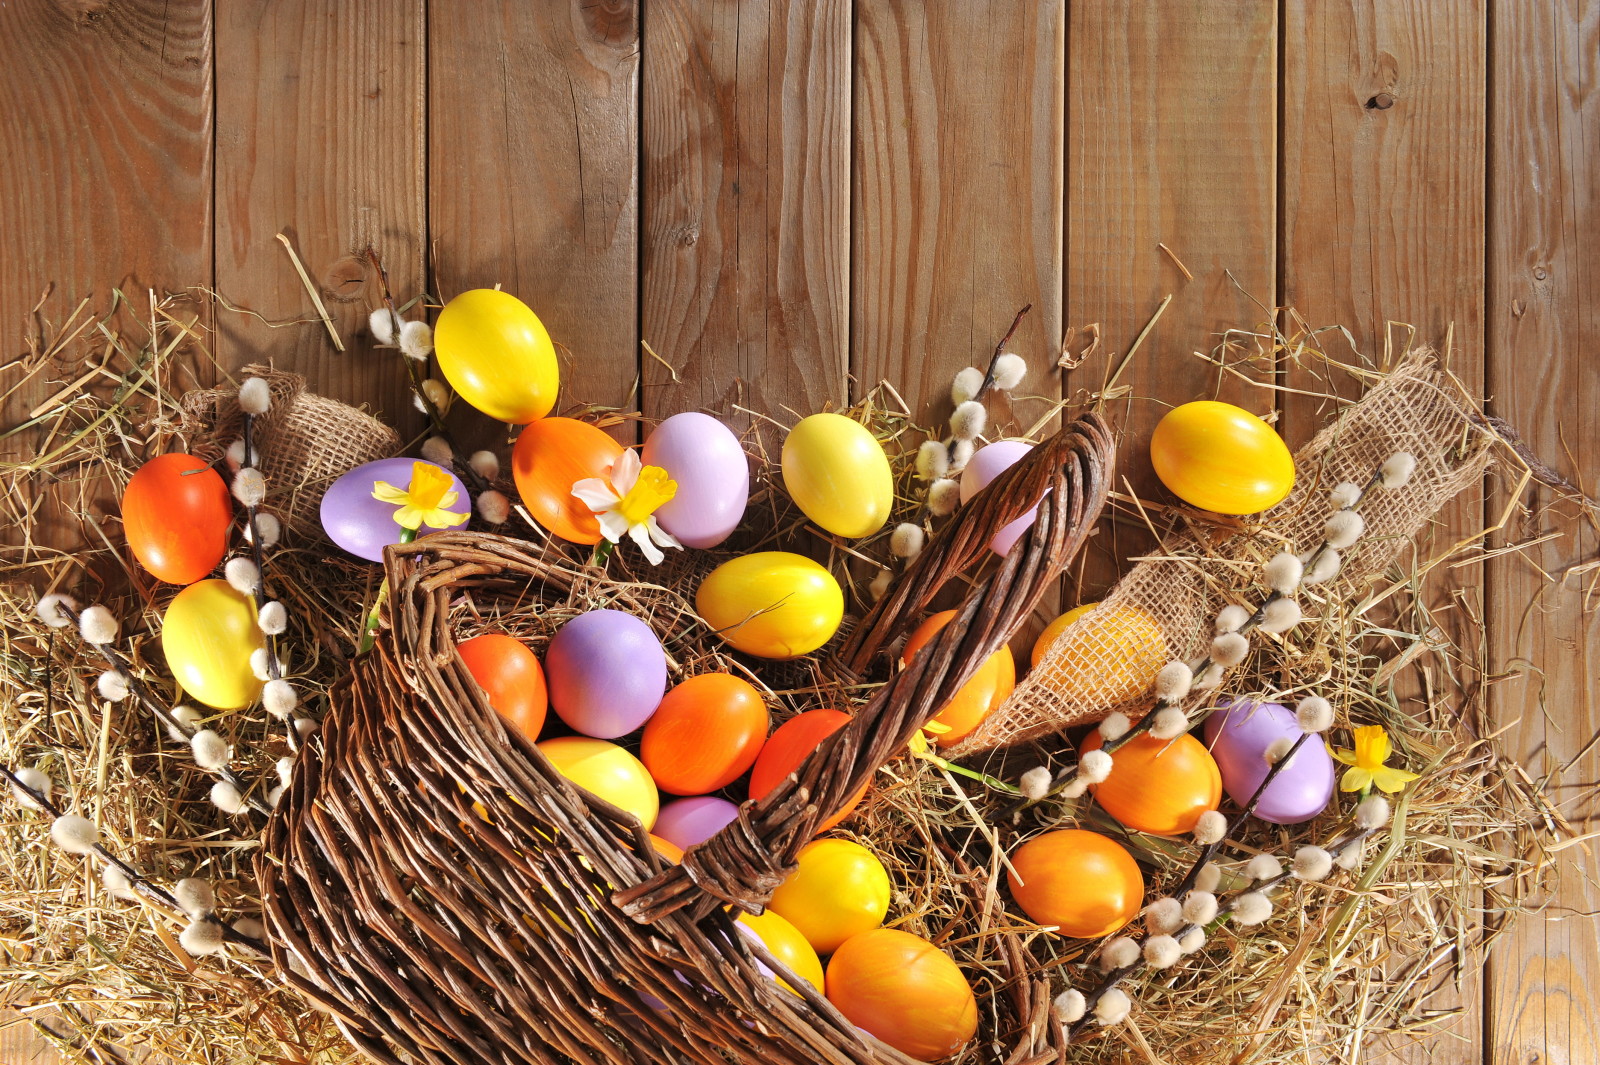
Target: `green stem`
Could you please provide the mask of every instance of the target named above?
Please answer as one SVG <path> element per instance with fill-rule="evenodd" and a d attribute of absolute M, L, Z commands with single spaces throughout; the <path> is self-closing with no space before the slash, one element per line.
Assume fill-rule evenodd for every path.
<path fill-rule="evenodd" d="M 390 588 L 386 576 L 381 584 L 365 623 L 362 637 L 358 645 L 358 654 L 366 653 L 373 647 L 380 621 L 381 610 L 388 598 Z M 402 527 L 399 543 L 410 543 L 416 539 L 419 530 Z"/>

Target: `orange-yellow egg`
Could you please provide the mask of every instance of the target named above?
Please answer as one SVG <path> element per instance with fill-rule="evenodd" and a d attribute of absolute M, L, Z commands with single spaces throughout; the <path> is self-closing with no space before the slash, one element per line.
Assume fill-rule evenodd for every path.
<path fill-rule="evenodd" d="M 1063 641 L 1044 681 L 1060 699 L 1068 703 L 1091 702 L 1112 707 L 1146 695 L 1157 673 L 1171 658 L 1163 631 L 1154 619 L 1138 608 L 1120 604 L 1108 606 L 1089 602 L 1060 615 L 1041 632 L 1032 649 L 1031 662 L 1036 670 L 1058 639 Z M 1062 636 L 1066 629 L 1098 607 L 1090 630 Z"/>
<path fill-rule="evenodd" d="M 1064 829 L 1032 838 L 1011 854 L 1008 876 L 1011 893 L 1028 918 L 1041 925 L 1055 927 L 1061 934 L 1075 938 L 1097 938 L 1111 934 L 1126 925 L 1143 907 L 1144 881 L 1136 862 L 1123 846 L 1104 836 L 1083 830 Z"/>
<path fill-rule="evenodd" d="M 611 467 L 621 455 L 623 447 L 595 425 L 570 418 L 542 417 L 526 426 L 517 438 L 512 457 L 513 475 L 519 495 L 538 524 L 563 540 L 579 544 L 598 544 L 602 536 L 597 518 L 587 505 L 570 493 L 577 481 L 593 478 L 606 479 Z"/>
<path fill-rule="evenodd" d="M 1221 773 L 1209 750 L 1193 735 L 1183 734 L 1174 739 L 1156 739 L 1146 731 L 1114 751 L 1112 771 L 1105 781 L 1090 787 L 1097 802 L 1119 822 L 1130 829 L 1171 837 L 1191 832 L 1204 812 L 1218 808 L 1222 791 Z M 1100 748 L 1102 740 L 1096 731 L 1083 744 L 1084 752 Z"/>
<path fill-rule="evenodd" d="M 525 644 L 506 634 L 488 633 L 461 642 L 456 648 L 465 666 L 485 692 L 492 708 L 530 741 L 537 740 L 545 720 L 547 708 L 547 693 L 543 671 L 536 656 Z"/>
<path fill-rule="evenodd" d="M 1279 434 L 1261 419 L 1237 406 L 1217 401 L 1193 401 L 1171 409 L 1152 432 L 1150 447 L 1151 462 L 1160 481 L 1177 496 L 1196 507 L 1223 514 L 1240 515 L 1264 511 L 1287 497 L 1296 479 L 1293 458 Z"/>
<path fill-rule="evenodd" d="M 953 1056 L 974 1037 L 979 1021 L 975 997 L 967 979 L 953 960 L 927 940 L 900 930 L 878 928 L 849 937 L 832 955 L 826 973 L 827 998 L 848 1020 L 894 1048 L 914 1058 L 931 1062 Z"/>
<path fill-rule="evenodd" d="M 653 827 L 659 813 L 659 794 L 644 765 L 627 750 L 607 741 L 579 736 L 553 738 L 539 743 L 537 747 L 559 772 L 581 788 L 636 816 L 647 830 Z"/>
<path fill-rule="evenodd" d="M 788 921 L 774 911 L 769 910 L 759 915 L 741 913 L 737 922 L 758 937 L 772 955 L 795 975 L 807 981 L 820 993 L 824 988 L 824 974 L 820 959 L 802 934 Z M 788 982 L 780 979 L 779 984 L 788 990 L 793 991 Z"/>
<path fill-rule="evenodd" d="M 1016 676 L 1015 664 L 1009 647 L 1003 646 L 986 660 L 930 723 L 941 728 L 930 728 L 929 733 L 940 747 L 953 746 L 968 736 L 1009 697 L 1014 688 Z M 915 654 L 956 616 L 956 610 L 947 610 L 929 616 L 908 638 L 901 661 L 910 669 Z"/>
<path fill-rule="evenodd" d="M 770 724 L 770 713 L 756 688 L 742 679 L 725 673 L 706 673 L 687 679 L 669 690 L 645 725 L 639 755 L 662 791 L 684 796 L 703 795 L 727 786 L 751 768 L 765 742 Z"/>
<path fill-rule="evenodd" d="M 769 906 L 799 929 L 818 954 L 830 954 L 852 936 L 883 924 L 891 897 L 891 884 L 887 873 L 875 855 L 861 844 L 845 839 L 820 839 L 807 844 L 796 857 L 797 866 L 774 892 Z"/>

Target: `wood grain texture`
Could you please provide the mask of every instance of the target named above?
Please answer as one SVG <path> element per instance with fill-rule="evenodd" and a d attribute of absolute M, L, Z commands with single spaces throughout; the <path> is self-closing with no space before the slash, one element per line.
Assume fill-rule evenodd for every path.
<path fill-rule="evenodd" d="M 1493 412 L 1515 423 L 1537 453 L 1594 494 L 1593 472 L 1600 461 L 1600 386 L 1592 354 L 1600 344 L 1600 259 L 1600 202 L 1595 195 L 1600 159 L 1600 12 L 1593 4 L 1501 2 L 1491 10 L 1494 76 L 1489 233 L 1488 362 Z M 1512 676 L 1490 689 L 1496 726 L 1512 726 L 1505 742 L 1543 787 L 1546 799 L 1582 833 L 1600 828 L 1595 782 L 1600 776 L 1600 760 L 1591 744 L 1600 729 L 1600 626 L 1592 612 L 1593 572 L 1574 575 L 1551 586 L 1519 558 L 1502 558 L 1489 564 L 1494 665 Z M 1490 1018 L 1487 1060 L 1494 1065 L 1575 1065 L 1600 1060 L 1600 922 L 1593 842 L 1562 854 L 1560 885 L 1548 895 L 1547 919 L 1522 920 L 1494 947 L 1487 978 Z M 1599 546 L 1593 526 L 1567 507 L 1546 513 L 1549 493 L 1536 492 L 1534 512 L 1521 516 L 1504 540 L 1517 541 L 1549 531 L 1560 535 L 1532 552 L 1530 559 L 1553 576 L 1593 559 Z"/>
<path fill-rule="evenodd" d="M 778 416 L 785 407 L 803 415 L 845 400 L 848 363 L 851 51 L 851 6 L 848 0 L 660 0 L 645 9 L 642 119 L 641 274 L 643 337 L 667 364 L 645 357 L 643 408 L 651 418 L 704 406 L 727 415 L 733 403 Z"/>
<path fill-rule="evenodd" d="M 330 5 L 314 0 L 232 0 L 219 6 L 216 34 L 217 96 L 216 254 L 218 291 L 267 319 L 218 311 L 218 344 L 221 366 L 229 372 L 251 362 L 273 361 L 306 375 L 318 393 L 369 406 L 407 435 L 421 428 L 421 418 L 411 405 L 408 379 L 397 352 L 373 350 L 365 329 L 368 312 L 380 303 L 375 280 L 368 286 L 354 257 L 370 246 L 382 257 L 396 298 L 406 300 L 423 291 L 425 231 L 423 106 L 425 45 L 422 0 L 366 0 Z M 339 354 L 276 234 L 288 233 L 349 350 Z"/>

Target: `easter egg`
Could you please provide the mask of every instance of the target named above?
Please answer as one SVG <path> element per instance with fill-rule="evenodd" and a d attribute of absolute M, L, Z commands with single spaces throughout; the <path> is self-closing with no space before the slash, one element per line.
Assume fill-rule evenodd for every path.
<path fill-rule="evenodd" d="M 490 704 L 502 718 L 531 741 L 536 740 L 543 726 L 547 709 L 547 692 L 543 671 L 536 656 L 525 644 L 505 634 L 491 633 L 471 638 L 456 646 L 463 663 L 487 695 Z"/>
<path fill-rule="evenodd" d="M 797 866 L 774 891 L 770 901 L 771 910 L 783 916 L 800 931 L 819 955 L 831 954 L 849 937 L 880 926 L 885 918 L 891 895 L 890 879 L 876 856 L 861 844 L 845 839 L 818 839 L 804 846 L 796 857 Z"/>
<path fill-rule="evenodd" d="M 656 835 L 684 850 L 704 842 L 738 817 L 738 808 L 733 802 L 717 797 L 704 795 L 678 799 L 662 806 L 653 830 Z"/>
<path fill-rule="evenodd" d="M 933 720 L 933 724 L 944 726 L 947 731 L 929 729 L 930 734 L 939 747 L 950 747 L 964 739 L 1011 694 L 1015 683 L 1015 665 L 1009 647 L 1003 646 L 981 665 L 975 675 L 967 681 Z M 902 662 L 909 668 L 914 667 L 913 658 L 922 647 L 956 615 L 956 610 L 946 610 L 930 616 L 908 638 L 902 656 Z"/>
<path fill-rule="evenodd" d="M 1151 462 L 1158 477 L 1169 490 L 1191 505 L 1221 514 L 1240 515 L 1265 511 L 1286 498 L 1295 482 L 1295 470 L 1292 455 L 1277 432 L 1252 413 L 1219 401 L 1194 401 L 1171 409 L 1156 426 L 1150 441 Z"/>
<path fill-rule="evenodd" d="M 1053 926 L 1060 934 L 1075 938 L 1099 938 L 1119 930 L 1139 913 L 1144 903 L 1144 880 L 1138 866 L 1126 849 L 1110 838 L 1084 830 L 1066 829 L 1049 832 L 1031 839 L 1011 854 L 1008 880 L 1013 897 L 1031 921 L 1044 926 Z"/>
<path fill-rule="evenodd" d="M 870 431 L 856 421 L 835 413 L 819 413 L 803 419 L 788 433 L 782 448 L 782 474 L 787 491 L 806 516 L 824 529 L 839 536 L 857 538 L 879 531 L 888 519 L 893 501 L 893 478 L 885 452 Z"/>
<path fill-rule="evenodd" d="M 794 926 L 775 912 L 769 910 L 759 915 L 741 913 L 737 920 L 742 932 L 757 936 L 772 955 L 798 977 L 808 981 L 820 994 L 824 987 L 824 974 L 822 965 L 816 953 Z M 780 986 L 792 991 L 787 981 L 779 980 Z"/>
<path fill-rule="evenodd" d="M 768 738 L 752 768 L 749 783 L 749 796 L 756 800 L 763 798 L 799 767 L 823 740 L 850 722 L 850 716 L 838 710 L 816 709 L 796 715 L 785 722 Z M 819 826 L 818 831 L 824 831 L 836 825 L 852 812 L 866 794 L 867 786 L 863 785 L 841 810 Z"/>
<path fill-rule="evenodd" d="M 709 626 L 737 650 L 763 658 L 788 659 L 805 655 L 823 646 L 836 632 L 843 618 L 844 600 L 838 583 L 824 567 L 803 556 L 787 552 L 767 551 L 737 557 L 721 564 L 703 580 L 696 594 L 696 609 Z"/>
<path fill-rule="evenodd" d="M 1065 640 L 1049 670 L 1048 686 L 1064 703 L 1091 702 L 1110 708 L 1139 698 L 1149 691 L 1157 673 L 1171 658 L 1163 631 L 1154 619 L 1143 611 L 1130 605 L 1087 603 L 1061 615 L 1044 628 L 1031 651 L 1031 663 L 1036 669 L 1059 638 Z M 1098 607 L 1091 629 L 1064 636 L 1065 629 Z"/>
<path fill-rule="evenodd" d="M 393 519 L 402 506 L 381 501 L 372 495 L 378 481 L 385 482 L 404 492 L 410 485 L 418 460 L 403 457 L 379 460 L 359 466 L 342 475 L 329 486 L 320 503 L 320 517 L 324 531 L 337 546 L 367 561 L 382 562 L 384 547 L 401 542 L 401 526 Z M 448 526 L 448 530 L 464 529 L 470 520 L 472 503 L 464 485 L 452 472 L 446 471 L 450 479 L 450 490 L 456 497 L 450 501 L 448 493 L 441 501 L 442 509 L 462 515 L 459 521 Z M 423 525 L 418 531 L 418 537 L 441 531 Z M 431 463 L 420 463 L 439 470 L 444 468 Z"/>
<path fill-rule="evenodd" d="M 231 494 L 220 476 L 200 459 L 183 453 L 166 453 L 143 464 L 130 479 L 122 497 L 121 508 L 125 539 L 139 564 L 158 579 L 172 584 L 189 585 L 213 572 L 225 553 L 232 519 Z"/>
<path fill-rule="evenodd" d="M 744 514 L 749 494 L 749 463 L 739 439 L 721 421 L 699 412 L 685 412 L 668 417 L 651 433 L 642 450 L 642 464 L 663 468 L 677 484 L 676 495 L 654 512 L 659 525 L 688 548 L 707 549 L 722 543 L 738 525 Z"/>
<path fill-rule="evenodd" d="M 166 609 L 161 628 L 162 648 L 172 675 L 191 697 L 216 709 L 236 709 L 251 705 L 260 695 L 263 685 L 251 669 L 251 653 L 265 647 L 252 600 L 222 579 L 206 579 L 193 584 L 180 591 Z"/>
<path fill-rule="evenodd" d="M 684 851 L 681 847 L 652 833 L 649 838 L 652 846 L 658 854 L 672 864 L 680 864 L 683 858 Z"/>
<path fill-rule="evenodd" d="M 975 1036 L 979 1012 L 968 980 L 953 960 L 927 940 L 900 930 L 878 928 L 849 937 L 833 954 L 826 971 L 826 997 L 847 1019 L 881 1041 L 914 1058 L 931 1062 L 952 1056 Z"/>
<path fill-rule="evenodd" d="M 1221 799 L 1221 778 L 1218 766 L 1203 743 L 1187 733 L 1172 739 L 1158 739 L 1145 731 L 1115 750 L 1110 776 L 1090 788 L 1097 802 L 1117 821 L 1128 828 L 1157 835 L 1172 836 L 1190 833 L 1204 812 L 1216 809 Z M 1094 731 L 1083 744 L 1084 752 L 1100 748 L 1103 739 Z"/>
<path fill-rule="evenodd" d="M 1204 733 L 1229 797 L 1242 808 L 1248 804 L 1270 769 L 1265 759 L 1266 749 L 1279 738 L 1295 741 L 1302 735 L 1293 710 L 1278 703 L 1223 700 L 1219 701 L 1219 709 L 1206 720 Z M 1288 825 L 1307 821 L 1323 811 L 1331 800 L 1336 782 L 1336 768 L 1325 744 L 1315 737 L 1303 744 L 1264 791 L 1254 815 L 1271 823 Z"/>
<path fill-rule="evenodd" d="M 592 478 L 605 479 L 623 450 L 620 444 L 594 425 L 571 418 L 542 418 L 524 427 L 514 444 L 512 458 L 513 476 L 519 495 L 536 522 L 559 538 L 578 544 L 597 544 L 602 538 L 599 522 L 589 506 L 571 494 L 576 482 Z"/>
<path fill-rule="evenodd" d="M 440 370 L 453 389 L 469 404 L 496 420 L 520 425 L 546 416 L 554 404 L 558 389 L 559 374 L 554 346 L 542 322 L 530 308 L 508 292 L 476 288 L 457 295 L 442 308 L 434 327 L 434 347 Z"/>
<path fill-rule="evenodd" d="M 699 795 L 722 789 L 750 769 L 765 742 L 771 717 L 758 691 L 746 681 L 726 673 L 708 673 L 687 679 L 670 690 L 645 725 L 639 755 L 662 791 L 679 795 Z"/>
<path fill-rule="evenodd" d="M 659 795 L 644 766 L 627 750 L 607 741 L 585 737 L 559 737 L 540 742 L 536 746 L 560 773 L 582 789 L 634 815 L 647 830 L 654 826 L 659 812 Z"/>
<path fill-rule="evenodd" d="M 960 497 L 963 504 L 969 501 L 998 476 L 1032 450 L 1033 445 L 1020 441 L 1002 440 L 978 448 L 960 475 Z M 1002 556 L 1006 555 L 1020 538 L 1036 522 L 1037 506 L 1026 514 L 1002 527 L 992 538 L 989 545 L 992 551 Z"/>
<path fill-rule="evenodd" d="M 667 680 L 666 656 L 657 637 L 644 621 L 620 610 L 591 610 L 568 621 L 552 638 L 546 650 L 545 667 L 550 702 L 557 715 L 573 729 L 589 736 L 610 740 L 633 731 L 647 720 L 662 700 Z"/>

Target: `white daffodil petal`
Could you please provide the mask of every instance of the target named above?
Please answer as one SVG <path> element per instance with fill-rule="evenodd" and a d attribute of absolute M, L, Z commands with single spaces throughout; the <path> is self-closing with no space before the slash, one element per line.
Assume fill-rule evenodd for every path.
<path fill-rule="evenodd" d="M 637 482 L 642 466 L 639 455 L 630 449 L 624 449 L 622 453 L 610 468 L 609 477 L 619 499 L 625 496 Z"/>
<path fill-rule="evenodd" d="M 651 538 L 658 546 L 683 549 L 683 544 L 660 526 L 654 515 L 650 515 L 647 519 L 646 525 Z"/>
<path fill-rule="evenodd" d="M 603 537 L 613 543 L 620 543 L 621 538 L 629 533 L 629 527 L 625 518 L 615 511 L 608 510 L 596 514 Z"/>
<path fill-rule="evenodd" d="M 633 525 L 629 532 L 630 537 L 640 548 L 649 562 L 653 565 L 659 565 L 665 558 L 664 553 L 651 540 L 647 524 Z"/>
<path fill-rule="evenodd" d="M 618 501 L 618 497 L 605 482 L 598 478 L 588 478 L 576 482 L 571 489 L 571 494 L 597 513 L 608 509 Z"/>

